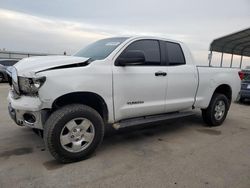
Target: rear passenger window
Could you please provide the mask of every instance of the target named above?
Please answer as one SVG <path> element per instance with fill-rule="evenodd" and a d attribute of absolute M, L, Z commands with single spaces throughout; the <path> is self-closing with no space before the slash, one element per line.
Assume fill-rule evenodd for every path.
<path fill-rule="evenodd" d="M 145 65 L 159 65 L 161 64 L 160 55 L 160 49 L 159 42 L 156 40 L 139 40 L 134 42 L 127 47 L 125 51 L 141 51 L 144 53 L 145 57 Z"/>
<path fill-rule="evenodd" d="M 169 65 L 181 65 L 185 64 L 185 59 L 180 45 L 176 43 L 168 42 L 166 42 L 166 46 L 167 54 Z"/>

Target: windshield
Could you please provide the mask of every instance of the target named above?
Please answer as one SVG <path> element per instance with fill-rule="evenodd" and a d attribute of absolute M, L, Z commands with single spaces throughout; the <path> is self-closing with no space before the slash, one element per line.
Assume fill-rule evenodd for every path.
<path fill-rule="evenodd" d="M 76 56 L 90 58 L 94 60 L 100 60 L 105 58 L 110 54 L 122 43 L 129 38 L 123 37 L 111 38 L 103 39 L 93 43 L 82 49 L 75 54 L 73 55 Z"/>

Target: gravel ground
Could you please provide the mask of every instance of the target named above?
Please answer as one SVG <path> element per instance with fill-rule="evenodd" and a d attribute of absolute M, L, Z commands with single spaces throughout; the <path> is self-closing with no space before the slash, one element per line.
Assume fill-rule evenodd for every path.
<path fill-rule="evenodd" d="M 7 84 L 0 84 L 0 188 L 5 187 L 92 187 L 189 187 L 193 188 L 198 187 L 250 188 L 250 103 L 242 104 L 232 104 L 228 117 L 221 127 L 211 128 L 205 127 L 198 110 L 194 116 L 182 118 L 140 128 L 125 129 L 118 132 L 108 130 L 106 136 L 102 145 L 92 157 L 84 161 L 72 164 L 62 165 L 57 163 L 44 148 L 43 140 L 30 129 L 16 126 L 8 116 L 7 107 L 7 93 L 9 88 Z"/>

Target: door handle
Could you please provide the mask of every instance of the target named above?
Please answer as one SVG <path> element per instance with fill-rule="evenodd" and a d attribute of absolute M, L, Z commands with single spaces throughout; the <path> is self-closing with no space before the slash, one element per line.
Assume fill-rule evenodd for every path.
<path fill-rule="evenodd" d="M 167 73 L 166 72 L 158 71 L 159 72 L 155 72 L 155 76 L 167 76 Z"/>

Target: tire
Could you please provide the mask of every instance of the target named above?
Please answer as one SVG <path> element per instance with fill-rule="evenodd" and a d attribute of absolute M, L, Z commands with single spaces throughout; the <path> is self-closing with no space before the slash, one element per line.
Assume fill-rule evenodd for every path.
<path fill-rule="evenodd" d="M 45 124 L 44 131 L 44 139 L 46 147 L 54 158 L 58 161 L 62 163 L 66 163 L 75 162 L 88 158 L 97 148 L 101 143 L 103 139 L 104 133 L 104 124 L 103 120 L 100 115 L 97 111 L 87 106 L 78 104 L 74 104 L 65 106 L 51 114 Z M 63 139 L 67 137 L 66 141 Z M 71 142 L 68 145 L 67 142 Z M 80 132 L 83 131 L 84 133 Z"/>
<path fill-rule="evenodd" d="M 202 109 L 202 116 L 205 123 L 210 126 L 220 126 L 224 121 L 227 115 L 230 105 L 229 99 L 223 94 L 215 93 L 213 96 L 207 109 Z M 223 108 L 224 109 L 224 113 L 223 110 Z M 223 107 L 224 105 L 224 108 Z"/>

